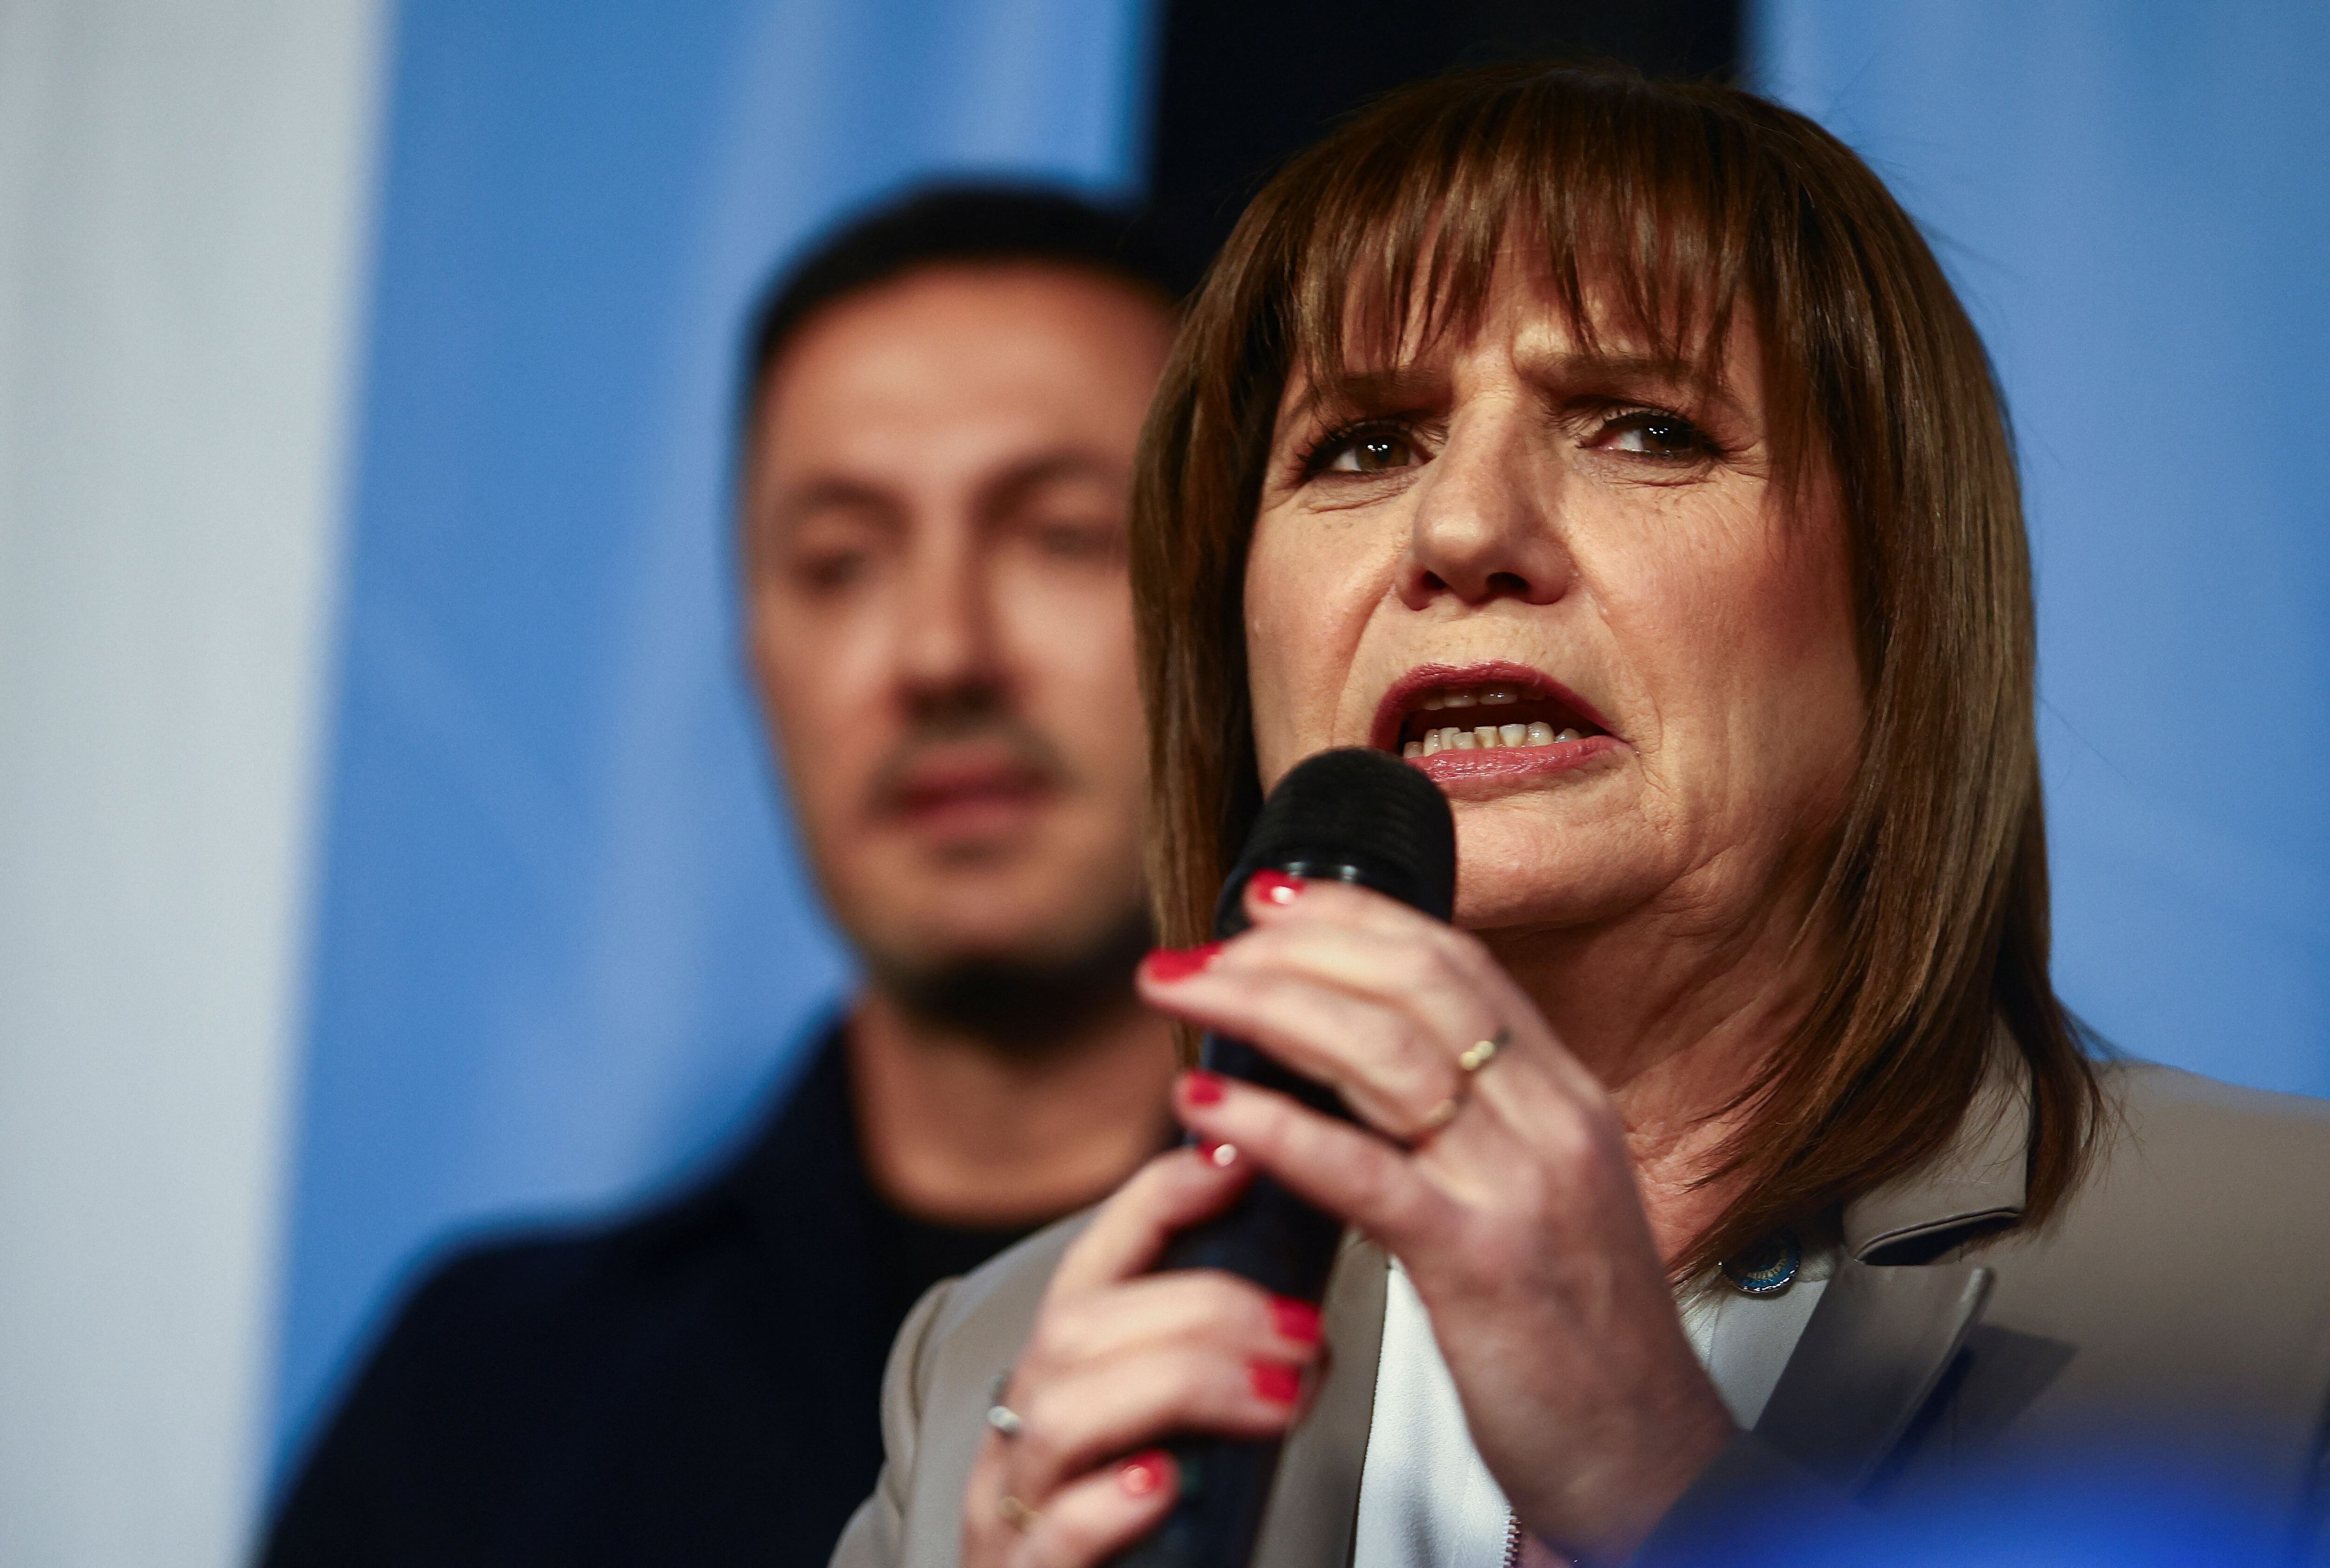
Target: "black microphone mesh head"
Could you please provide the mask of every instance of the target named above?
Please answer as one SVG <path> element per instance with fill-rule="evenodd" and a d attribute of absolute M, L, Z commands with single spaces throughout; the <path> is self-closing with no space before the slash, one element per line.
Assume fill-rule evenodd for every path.
<path fill-rule="evenodd" d="M 1452 917 L 1455 874 L 1455 842 L 1453 817 L 1444 796 L 1422 772 L 1384 751 L 1350 747 L 1317 753 L 1290 770 L 1268 797 L 1225 888 L 1217 915 L 1237 925 L 1238 894 L 1255 871 L 1268 868 L 1358 882 L 1444 921 Z"/>

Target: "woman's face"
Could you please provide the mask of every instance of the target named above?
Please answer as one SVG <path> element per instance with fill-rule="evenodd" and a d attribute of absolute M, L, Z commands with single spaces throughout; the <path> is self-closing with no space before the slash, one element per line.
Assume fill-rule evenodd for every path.
<path fill-rule="evenodd" d="M 1244 589 L 1258 758 L 1265 788 L 1304 756 L 1331 746 L 1370 745 L 1408 754 L 1452 798 L 1459 828 L 1459 921 L 1474 930 L 1565 926 L 1653 911 L 1714 934 L 1750 916 L 1825 843 L 1856 759 L 1862 713 L 1845 543 L 1824 462 L 1795 496 L 1776 480 L 1753 326 L 1737 327 L 1713 392 L 1609 332 L 1590 354 L 1524 269 L 1504 267 L 1477 335 L 1426 349 L 1395 367 L 1321 379 L 1297 372 L 1282 398 Z"/>

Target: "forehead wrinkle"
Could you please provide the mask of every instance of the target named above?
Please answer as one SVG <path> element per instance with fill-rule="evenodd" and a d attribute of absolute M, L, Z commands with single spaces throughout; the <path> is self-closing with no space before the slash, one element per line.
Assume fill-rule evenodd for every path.
<path fill-rule="evenodd" d="M 1731 414 L 1746 416 L 1753 400 L 1744 394 L 1738 374 L 1761 375 L 1762 347 L 1753 312 L 1740 303 L 1717 298 L 1711 288 L 1698 296 L 1689 318 L 1660 330 L 1640 320 L 1630 305 L 1605 286 L 1587 288 L 1583 316 L 1575 316 L 1558 299 L 1539 295 L 1539 307 L 1515 335 L 1514 359 L 1525 375 L 1539 380 L 1604 380 L 1623 384 L 1647 382 L 1719 403 Z"/>
<path fill-rule="evenodd" d="M 1695 395 L 1721 402 L 1729 412 L 1743 415 L 1747 411 L 1723 367 L 1710 367 L 1680 354 L 1610 353 L 1574 347 L 1533 348 L 1524 342 L 1514 348 L 1514 363 L 1524 379 L 1541 385 L 1606 384 L 1621 388 L 1649 384 L 1662 389 L 1688 390 Z"/>

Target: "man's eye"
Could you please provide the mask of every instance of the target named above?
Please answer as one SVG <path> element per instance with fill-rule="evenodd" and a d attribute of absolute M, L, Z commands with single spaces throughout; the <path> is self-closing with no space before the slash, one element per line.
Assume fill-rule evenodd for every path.
<path fill-rule="evenodd" d="M 1355 433 L 1334 443 L 1321 468 L 1324 471 L 1352 473 L 1375 473 L 1412 466 L 1421 460 L 1413 444 L 1399 433 L 1385 430 L 1368 430 Z"/>
<path fill-rule="evenodd" d="M 1706 455 L 1711 448 L 1704 433 L 1684 417 L 1659 411 L 1637 411 L 1615 418 L 1604 426 L 1602 444 L 1610 449 L 1660 458 L 1694 458 Z"/>
<path fill-rule="evenodd" d="M 861 580 L 869 570 L 870 559 L 867 553 L 858 550 L 840 550 L 804 553 L 794 562 L 794 574 L 806 589 L 813 592 L 829 592 L 846 588 Z"/>
<path fill-rule="evenodd" d="M 1042 553 L 1053 559 L 1075 562 L 1111 562 L 1123 554 L 1123 534 L 1120 527 L 1087 524 L 1057 523 L 1040 525 L 1034 530 L 1035 541 Z"/>

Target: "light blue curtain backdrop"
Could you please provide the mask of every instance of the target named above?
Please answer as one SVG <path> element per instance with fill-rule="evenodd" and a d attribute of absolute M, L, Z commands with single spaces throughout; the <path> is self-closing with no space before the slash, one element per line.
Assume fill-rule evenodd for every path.
<path fill-rule="evenodd" d="M 396 17 L 352 514 L 280 1328 L 278 1459 L 288 1453 L 420 1249 L 480 1218 L 552 1213 L 629 1196 L 706 1157 L 779 1086 L 803 1032 L 847 978 L 788 842 L 736 654 L 725 516 L 733 360 L 748 301 L 771 266 L 840 212 L 937 171 L 1002 173 L 1118 192 L 1140 167 L 1151 28 L 1143 0 L 412 1 Z"/>
<path fill-rule="evenodd" d="M 483 1218 L 564 1212 L 635 1195 L 706 1157 L 779 1088 L 800 1035 L 846 981 L 845 962 L 801 883 L 734 656 L 723 512 L 732 351 L 746 298 L 769 265 L 839 211 L 920 173 L 976 167 L 1122 189 L 1139 165 L 1151 20 L 1144 0 L 412 1 L 400 11 L 387 94 L 355 483 L 280 1317 L 277 1437 L 287 1450 L 421 1248 Z M 1770 0 L 1750 16 L 1762 80 L 1860 146 L 1929 226 L 1995 353 L 2020 431 L 2038 554 L 2060 982 L 2073 1003 L 2127 1049 L 2256 1085 L 2330 1092 L 2330 10 L 2312 3 L 1882 5 Z"/>
<path fill-rule="evenodd" d="M 1988 342 L 2015 420 L 2034 543 L 2041 626 L 2041 732 L 2050 795 L 2058 985 L 2069 1002 L 2126 1051 L 2259 1087 L 2330 1093 L 2330 8 L 2314 0 L 2107 4 L 2103 0 L 1954 0 L 1945 5 L 1767 0 L 1750 15 L 1760 85 L 1826 125 L 1869 158 L 1931 234 Z"/>

